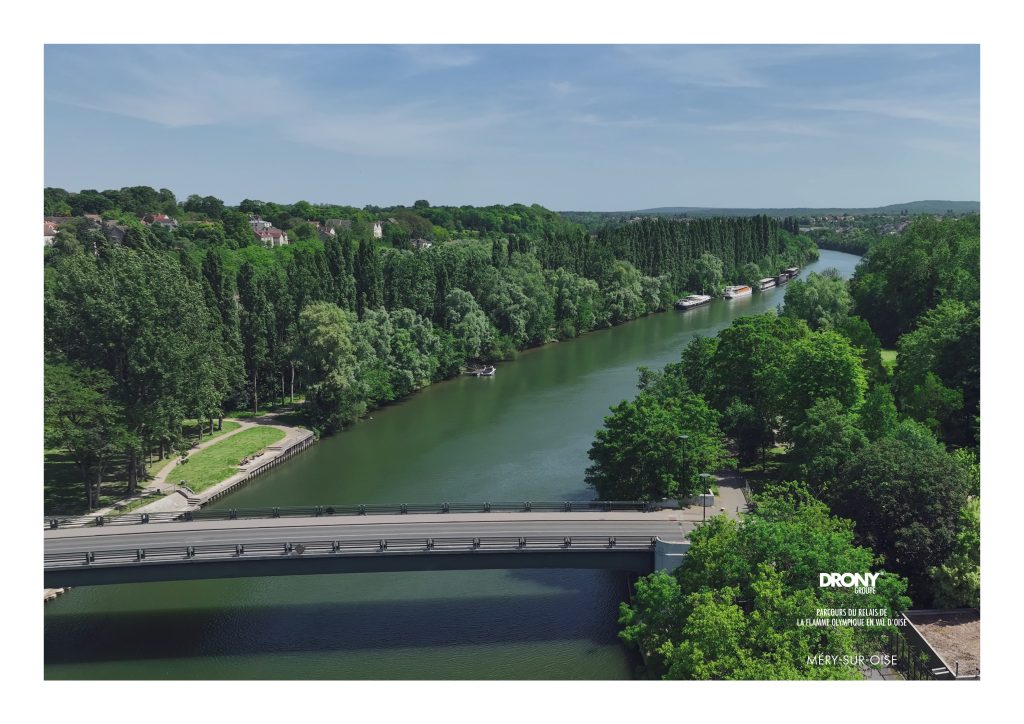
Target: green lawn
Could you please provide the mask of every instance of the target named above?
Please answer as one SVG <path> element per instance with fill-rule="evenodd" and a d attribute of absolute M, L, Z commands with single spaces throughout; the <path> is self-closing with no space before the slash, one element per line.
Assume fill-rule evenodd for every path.
<path fill-rule="evenodd" d="M 882 364 L 890 374 L 893 374 L 897 361 L 898 352 L 893 349 L 881 349 L 881 358 Z"/>
<path fill-rule="evenodd" d="M 65 450 L 45 449 L 44 454 L 44 514 L 78 515 L 87 513 L 84 498 L 84 487 L 78 469 Z M 124 478 L 124 462 L 116 459 L 110 466 L 101 484 L 97 508 L 109 507 L 127 496 L 127 482 Z M 178 456 L 168 455 L 162 460 L 154 460 L 145 466 L 150 479 Z M 238 429 L 241 423 L 226 420 L 219 431 L 215 428 L 213 438 Z M 197 438 L 196 421 L 187 421 L 184 430 L 185 434 Z M 143 502 L 135 502 L 131 507 L 139 507 Z M 204 434 L 204 441 L 210 439 L 209 434 Z M 140 480 L 140 488 L 146 483 Z"/>
<path fill-rule="evenodd" d="M 183 480 L 188 487 L 198 492 L 218 483 L 235 474 L 242 458 L 249 456 L 282 439 L 286 433 L 275 428 L 260 426 L 239 433 L 219 443 L 190 455 L 187 463 L 179 465 L 169 477 L 169 482 L 178 483 Z"/>

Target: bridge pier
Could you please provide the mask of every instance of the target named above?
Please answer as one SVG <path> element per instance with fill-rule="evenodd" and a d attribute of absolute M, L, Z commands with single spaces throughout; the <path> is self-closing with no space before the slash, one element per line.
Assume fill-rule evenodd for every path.
<path fill-rule="evenodd" d="M 689 541 L 665 541 L 658 537 L 655 545 L 654 558 L 654 570 L 670 572 L 676 569 L 682 562 L 690 545 Z"/>

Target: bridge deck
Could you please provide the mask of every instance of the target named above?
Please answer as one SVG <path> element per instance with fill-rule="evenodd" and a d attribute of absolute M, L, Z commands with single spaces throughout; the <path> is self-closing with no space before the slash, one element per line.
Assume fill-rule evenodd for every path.
<path fill-rule="evenodd" d="M 403 515 L 367 517 L 200 521 L 130 526 L 51 530 L 44 534 L 44 580 L 65 585 L 83 585 L 139 581 L 383 570 L 430 570 L 454 568 L 559 567 L 610 568 L 641 571 L 653 567 L 654 540 L 683 541 L 695 524 L 674 510 L 651 513 L 621 512 L 573 513 L 505 513 L 442 515 Z"/>

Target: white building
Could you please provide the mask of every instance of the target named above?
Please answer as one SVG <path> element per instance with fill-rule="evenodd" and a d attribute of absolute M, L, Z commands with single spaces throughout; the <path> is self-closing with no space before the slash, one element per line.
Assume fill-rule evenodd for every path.
<path fill-rule="evenodd" d="M 272 248 L 289 244 L 289 240 L 285 232 L 272 226 L 258 230 L 254 230 L 254 232 L 264 246 Z"/>

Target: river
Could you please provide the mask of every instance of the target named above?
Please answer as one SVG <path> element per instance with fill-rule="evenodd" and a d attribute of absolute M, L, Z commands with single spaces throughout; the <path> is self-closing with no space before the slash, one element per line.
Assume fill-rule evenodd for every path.
<path fill-rule="evenodd" d="M 606 571 L 522 570 L 385 573 L 137 584 L 77 589 L 45 606 L 45 677 L 55 679 L 620 679 L 632 677 L 637 661 L 617 639 L 617 606 L 626 594 L 623 576 Z M 407 400 L 378 411 L 350 430 L 325 440 L 218 504 L 222 507 L 316 504 L 472 501 L 575 500 L 594 497 L 583 481 L 587 450 L 609 407 L 636 394 L 637 366 L 660 368 L 675 359 L 693 334 L 714 335 L 738 316 L 765 312 L 782 304 L 785 286 L 738 300 L 720 301 L 683 313 L 672 311 L 520 354 L 516 361 L 502 364 L 494 378 L 461 377 L 427 388 Z M 848 278 L 860 257 L 826 250 L 802 273 L 834 266 Z"/>

